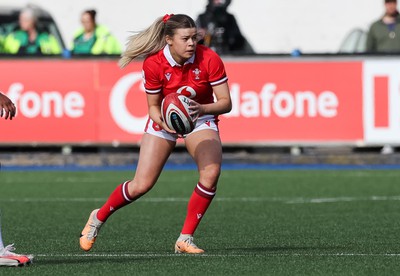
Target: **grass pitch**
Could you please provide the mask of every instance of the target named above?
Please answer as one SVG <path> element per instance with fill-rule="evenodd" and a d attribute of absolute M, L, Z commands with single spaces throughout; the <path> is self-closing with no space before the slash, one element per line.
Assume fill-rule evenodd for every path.
<path fill-rule="evenodd" d="M 173 254 L 173 247 L 184 220 L 187 201 L 196 183 L 197 175 L 196 171 L 164 171 L 155 188 L 138 201 L 116 212 L 104 226 L 92 251 L 85 253 L 79 249 L 78 236 L 92 209 L 100 207 L 117 184 L 132 177 L 132 172 L 119 171 L 105 172 L 0 172 L 0 207 L 2 211 L 3 238 L 6 243 L 14 242 L 18 252 L 35 254 L 34 265 L 24 268 L 0 268 L 0 275 L 205 275 L 329 275 L 333 274 L 376 275 L 391 275 L 400 273 L 400 247 L 399 243 L 400 209 L 400 170 L 357 170 L 353 171 L 313 170 L 290 170 L 278 171 L 243 170 L 239 171 L 224 171 L 221 176 L 217 195 L 196 233 L 195 241 L 207 254 L 195 256 Z"/>

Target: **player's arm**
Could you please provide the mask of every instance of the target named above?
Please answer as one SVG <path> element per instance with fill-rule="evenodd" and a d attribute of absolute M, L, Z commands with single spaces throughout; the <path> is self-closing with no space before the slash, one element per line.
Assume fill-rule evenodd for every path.
<path fill-rule="evenodd" d="M 162 94 L 160 93 L 153 94 L 147 93 L 148 110 L 150 118 L 165 130 L 170 133 L 176 133 L 175 131 L 170 129 L 165 123 L 162 118 L 161 111 Z"/>
<path fill-rule="evenodd" d="M 232 108 L 232 104 L 229 89 L 228 83 L 226 82 L 218 85 L 213 86 L 213 92 L 216 97 L 216 102 L 208 104 L 204 104 L 202 105 L 196 102 L 192 101 L 190 108 L 192 116 L 197 117 L 208 114 L 213 115 L 218 115 L 230 112 Z"/>
<path fill-rule="evenodd" d="M 4 95 L 0 92 L 0 117 L 3 117 L 4 114 L 5 118 L 6 119 L 10 118 L 8 119 L 12 120 L 16 113 L 16 108 L 12 101 L 6 96 Z"/>
<path fill-rule="evenodd" d="M 143 80 L 147 97 L 148 109 L 149 117 L 157 124 L 165 130 L 170 133 L 176 133 L 176 132 L 168 128 L 162 118 L 161 111 L 161 105 L 163 97 L 161 92 L 162 90 L 162 84 L 159 77 L 160 73 L 159 70 L 160 66 L 155 60 L 151 59 L 146 59 L 143 64 L 143 68 L 142 72 L 143 76 Z"/>

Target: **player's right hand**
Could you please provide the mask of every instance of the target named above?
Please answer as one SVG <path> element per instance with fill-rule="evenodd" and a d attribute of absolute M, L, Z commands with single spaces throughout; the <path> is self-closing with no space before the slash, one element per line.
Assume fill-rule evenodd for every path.
<path fill-rule="evenodd" d="M 159 118 L 161 119 L 161 123 L 159 124 L 162 128 L 163 129 L 169 133 L 172 134 L 176 134 L 176 131 L 172 129 L 170 129 L 167 125 L 162 119 L 163 118 Z"/>

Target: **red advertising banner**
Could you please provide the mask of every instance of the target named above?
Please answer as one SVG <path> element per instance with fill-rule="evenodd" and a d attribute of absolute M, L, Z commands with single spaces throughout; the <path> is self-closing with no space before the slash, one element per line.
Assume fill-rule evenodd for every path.
<path fill-rule="evenodd" d="M 362 85 L 361 81 L 362 63 L 358 62 L 256 62 L 241 63 L 227 63 L 232 98 L 234 104 L 232 112 L 221 120 L 221 134 L 224 141 L 229 142 L 265 142 L 318 141 L 322 142 L 335 141 L 349 142 L 362 139 L 363 135 L 362 122 Z"/>
<path fill-rule="evenodd" d="M 10 143 L 29 143 L 88 142 L 96 141 L 97 132 L 95 119 L 97 110 L 96 101 L 97 96 L 94 87 L 94 75 L 98 63 L 87 61 L 83 62 L 77 61 L 71 62 L 51 61 L 16 61 L 1 61 L 0 66 L 1 77 L 0 82 L 0 90 L 9 96 L 17 106 L 17 117 L 11 121 L 0 121 L 0 141 Z"/>
<path fill-rule="evenodd" d="M 13 121 L 0 120 L 0 143 L 71 143 L 75 144 L 94 143 L 100 144 L 119 143 L 139 143 L 147 117 L 147 105 L 141 75 L 141 63 L 137 62 L 122 70 L 118 68 L 115 60 L 2 60 L 0 64 L 0 91 L 8 95 L 17 105 L 18 115 Z M 273 62 L 265 61 L 225 61 L 233 103 L 232 113 L 220 116 L 221 137 L 224 143 L 318 143 L 337 142 L 354 143 L 363 140 L 363 113 L 362 62 L 279 61 Z"/>

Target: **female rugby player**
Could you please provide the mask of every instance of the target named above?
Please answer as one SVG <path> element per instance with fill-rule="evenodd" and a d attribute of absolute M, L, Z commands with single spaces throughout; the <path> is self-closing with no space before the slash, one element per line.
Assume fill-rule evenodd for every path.
<path fill-rule="evenodd" d="M 185 146 L 197 165 L 199 174 L 199 178 L 188 204 L 186 217 L 180 234 L 175 244 L 175 253 L 191 253 L 196 254 L 205 252 L 194 244 L 193 235 L 216 193 L 217 184 L 221 169 L 222 155 L 222 149 L 217 124 L 219 115 L 230 111 L 232 105 L 224 65 L 220 57 L 213 50 L 201 45 L 197 45 L 197 30 L 194 20 L 188 16 L 183 14 L 171 15 L 159 18 L 147 29 L 129 38 L 128 44 L 119 62 L 120 67 L 124 67 L 137 57 L 144 56 L 143 69 L 144 86 L 146 91 L 149 117 L 141 143 L 139 159 L 136 172 L 132 180 L 125 181 L 115 189 L 102 207 L 93 211 L 81 233 L 80 245 L 83 250 L 87 251 L 92 248 L 101 227 L 110 215 L 120 208 L 136 200 L 149 191 L 155 184 L 167 160 L 174 148 L 179 137 L 175 132 L 167 127 L 161 116 L 161 101 L 168 93 L 182 93 L 191 99 L 191 115 L 197 120 L 195 129 L 184 137 Z"/>

